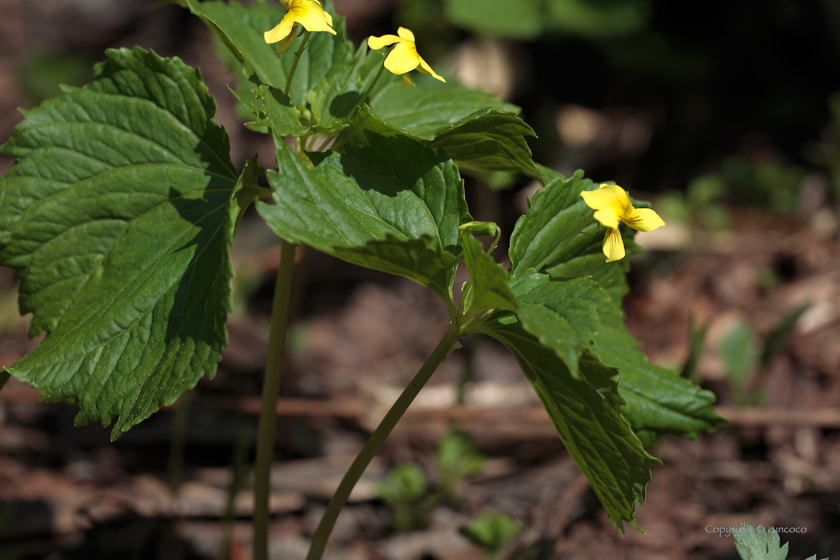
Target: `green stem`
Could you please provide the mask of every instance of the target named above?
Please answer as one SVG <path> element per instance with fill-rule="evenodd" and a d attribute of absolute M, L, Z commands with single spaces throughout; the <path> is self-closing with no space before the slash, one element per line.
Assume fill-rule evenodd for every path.
<path fill-rule="evenodd" d="M 360 99 L 349 112 L 346 117 L 341 121 L 345 124 L 348 123 L 367 99 L 379 80 L 385 68 L 383 58 L 383 64 L 372 83 Z M 336 137 L 331 147 L 332 151 L 340 150 L 346 140 L 347 130 L 345 129 L 340 132 Z M 320 151 L 323 151 L 323 147 Z"/>
<path fill-rule="evenodd" d="M 302 40 L 299 47 L 294 56 L 295 56 L 292 67 L 288 76 L 286 85 L 284 93 L 287 97 L 289 94 L 293 78 L 295 73 L 301 56 L 305 48 L 307 42 L 311 33 L 310 31 L 307 31 Z"/>
<path fill-rule="evenodd" d="M 461 406 L 465 404 L 466 389 L 469 384 L 475 377 L 475 368 L 478 349 L 481 342 L 481 335 L 473 335 L 465 351 L 465 357 L 463 369 L 457 383 L 456 405 Z"/>
<path fill-rule="evenodd" d="M 254 560 L 268 560 L 268 531 L 269 517 L 270 471 L 274 455 L 274 445 L 276 425 L 276 408 L 279 395 L 282 363 L 290 304 L 290 297 L 294 265 L 295 245 L 283 240 L 281 246 L 281 254 L 280 263 L 276 278 L 265 372 L 262 393 L 262 403 L 260 415 L 254 475 Z"/>
<path fill-rule="evenodd" d="M 570 235 L 559 245 L 545 258 L 534 268 L 538 273 L 549 263 L 570 243 L 593 221 L 593 215 L 591 215 L 584 220 L 579 228 Z"/>
<path fill-rule="evenodd" d="M 448 331 L 424 364 L 379 424 L 348 470 L 330 501 L 313 537 L 306 560 L 320 560 L 322 556 L 332 529 L 353 488 L 389 434 L 442 361 L 446 358 L 459 336 L 459 326 L 453 321 Z"/>
<path fill-rule="evenodd" d="M 367 99 L 375 86 L 378 82 L 385 68 L 383 60 L 383 64 L 376 76 L 374 80 L 360 99 L 354 106 L 345 118 L 344 121 L 345 123 L 349 121 L 353 116 L 358 108 L 360 108 Z"/>
<path fill-rule="evenodd" d="M 186 438 L 187 421 L 189 413 L 191 397 L 191 392 L 185 392 L 179 397 L 178 406 L 175 411 L 172 421 L 172 435 L 170 445 L 170 451 L 168 473 L 168 480 L 170 489 L 173 494 L 177 494 L 179 488 L 183 482 L 184 464 L 184 449 Z"/>

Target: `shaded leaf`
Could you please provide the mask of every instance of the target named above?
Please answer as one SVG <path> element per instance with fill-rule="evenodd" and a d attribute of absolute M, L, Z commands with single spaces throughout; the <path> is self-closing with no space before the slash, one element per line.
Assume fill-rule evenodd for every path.
<path fill-rule="evenodd" d="M 356 129 L 350 138 L 353 143 L 364 144 L 364 130 L 368 130 L 387 136 L 402 134 L 409 135 L 425 145 L 438 149 L 444 149 L 463 171 L 479 174 L 501 171 L 516 171 L 541 180 L 541 176 L 531 159 L 531 152 L 525 140 L 525 136 L 535 136 L 532 129 L 514 113 L 492 108 L 482 108 L 450 124 L 414 133 L 391 124 L 365 107 L 354 116 L 351 123 Z M 429 101 L 437 103 L 431 96 Z"/>
<path fill-rule="evenodd" d="M 257 155 L 247 161 L 234 190 L 234 197 L 231 202 L 230 209 L 231 216 L 234 221 L 235 226 L 238 226 L 247 208 L 255 201 L 261 198 L 269 198 L 271 195 L 271 190 L 258 186 L 258 180 L 265 170 L 257 164 Z"/>
<path fill-rule="evenodd" d="M 524 137 L 536 136 L 532 129 L 514 113 L 487 108 L 477 111 L 449 126 L 435 131 L 435 136 L 430 146 L 437 149 L 444 149 L 459 165 L 463 171 L 478 173 L 499 172 L 519 172 L 536 179 L 541 179 L 540 173 L 536 168 L 531 158 L 531 151 Z"/>
<path fill-rule="evenodd" d="M 500 264 L 496 263 L 490 255 L 485 252 L 483 245 L 472 236 L 468 231 L 463 231 L 461 241 L 463 252 L 463 257 L 470 275 L 470 281 L 465 285 L 463 293 L 464 301 L 462 305 L 465 315 L 470 316 L 478 315 L 490 309 L 503 309 L 513 311 L 518 309 L 517 301 L 505 279 L 505 274 Z"/>
<path fill-rule="evenodd" d="M 364 42 L 356 51 L 354 55 L 342 64 L 333 66 L 328 73 L 309 94 L 308 98 L 314 119 L 323 125 L 327 125 L 346 118 L 357 104 L 376 78 L 383 64 L 382 56 L 378 53 L 369 53 L 367 46 Z M 385 83 L 400 79 L 396 76 L 386 72 L 380 77 L 379 88 Z"/>

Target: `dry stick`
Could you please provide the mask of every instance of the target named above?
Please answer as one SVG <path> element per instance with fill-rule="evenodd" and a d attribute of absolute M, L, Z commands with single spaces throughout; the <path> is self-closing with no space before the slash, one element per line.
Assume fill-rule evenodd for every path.
<path fill-rule="evenodd" d="M 801 409 L 774 407 L 739 408 L 717 405 L 713 410 L 734 426 L 764 426 L 840 428 L 840 408 Z M 518 422 L 538 424 L 551 422 L 542 407 L 497 408 L 472 406 L 460 407 L 411 410 L 405 415 L 405 419 L 416 420 L 471 421 L 498 424 L 500 418 Z M 283 398 L 276 401 L 276 415 L 283 417 L 318 418 L 337 418 L 357 420 L 371 413 L 371 403 L 361 401 Z M 249 397 L 232 400 L 204 396 L 193 405 L 201 409 L 226 410 L 248 415 L 257 415 L 261 411 L 260 398 Z M 40 403 L 41 391 L 25 386 L 14 385 L 0 392 L 0 403 L 39 403 L 46 407 L 65 406 L 59 403 Z"/>
<path fill-rule="evenodd" d="M 811 409 L 769 408 L 749 408 L 745 409 L 723 406 L 718 406 L 713 409 L 733 426 L 774 426 L 840 428 L 840 409 L 832 408 Z M 411 410 L 405 416 L 406 420 L 469 421 L 499 424 L 501 420 L 534 424 L 550 424 L 550 420 L 543 407 L 500 408 L 469 406 L 458 406 L 449 408 L 432 408 Z M 277 404 L 277 415 L 286 417 L 340 418 L 358 420 L 371 412 L 371 405 L 362 401 L 341 401 L 306 399 L 280 399 Z M 232 408 L 243 414 L 255 414 L 258 408 L 255 398 L 244 398 L 231 405 L 221 408 Z"/>

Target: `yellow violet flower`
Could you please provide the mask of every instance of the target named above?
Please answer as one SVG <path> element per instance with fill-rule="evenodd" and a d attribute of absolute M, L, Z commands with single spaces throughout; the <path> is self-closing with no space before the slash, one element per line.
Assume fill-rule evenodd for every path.
<path fill-rule="evenodd" d="M 370 36 L 367 43 L 371 49 L 377 50 L 396 43 L 395 47 L 391 50 L 384 62 L 385 68 L 396 75 L 403 75 L 403 81 L 402 86 L 415 85 L 406 74 L 413 70 L 432 76 L 445 84 L 445 79 L 438 75 L 418 53 L 416 47 L 414 34 L 408 28 L 400 27 L 397 36 L 389 34 L 379 37 Z"/>
<path fill-rule="evenodd" d="M 277 52 L 283 52 L 288 48 L 295 36 L 299 24 L 309 31 L 316 31 L 329 32 L 335 36 L 336 32 L 332 27 L 332 16 L 325 11 L 318 0 L 279 0 L 288 11 L 279 24 L 271 30 L 264 33 L 265 42 L 269 44 L 280 42 Z"/>
<path fill-rule="evenodd" d="M 625 255 L 623 240 L 618 228 L 621 221 L 630 227 L 639 231 L 652 231 L 666 224 L 652 209 L 637 209 L 633 207 L 626 191 L 617 185 L 602 184 L 598 190 L 584 191 L 580 193 L 587 205 L 595 211 L 592 217 L 607 228 L 602 247 L 608 263 L 622 259 Z"/>

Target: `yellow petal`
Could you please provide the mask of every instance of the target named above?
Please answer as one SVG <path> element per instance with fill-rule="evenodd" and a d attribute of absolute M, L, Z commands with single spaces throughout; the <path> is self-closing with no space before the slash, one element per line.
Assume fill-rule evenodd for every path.
<path fill-rule="evenodd" d="M 410 78 L 408 74 L 404 74 L 402 80 L 402 86 L 403 88 L 409 86 L 415 86 L 415 85 Z"/>
<path fill-rule="evenodd" d="M 291 34 L 294 23 L 294 17 L 290 11 L 283 18 L 280 23 L 271 30 L 264 33 L 264 39 L 266 43 L 270 44 L 278 42 L 286 38 Z"/>
<path fill-rule="evenodd" d="M 401 41 L 400 37 L 390 34 L 379 37 L 372 36 L 368 38 L 368 45 L 370 49 L 374 50 L 378 50 L 385 47 L 390 45 Z"/>
<path fill-rule="evenodd" d="M 620 216 L 624 215 L 626 211 L 632 208 L 626 191 L 617 185 L 601 185 L 600 189 L 593 191 L 584 191 L 580 193 L 587 205 L 594 210 L 599 210 L 611 208 Z"/>
<path fill-rule="evenodd" d="M 398 33 L 399 37 L 405 40 L 412 42 L 416 42 L 414 34 L 408 29 L 403 27 L 398 27 Z"/>
<path fill-rule="evenodd" d="M 324 15 L 328 24 L 331 26 L 333 25 L 333 21 L 332 17 L 328 11 L 324 10 Z M 314 2 L 318 4 L 318 6 L 322 6 L 319 0 L 313 0 Z"/>
<path fill-rule="evenodd" d="M 415 49 L 414 44 L 406 41 L 400 41 L 393 49 L 386 59 L 384 65 L 388 70 L 397 75 L 404 74 L 417 68 L 420 63 L 420 58 Z"/>
<path fill-rule="evenodd" d="M 665 225 L 663 220 L 651 209 L 636 209 L 634 208 L 624 216 L 623 221 L 629 226 L 639 231 L 648 232 L 656 229 Z"/>
<path fill-rule="evenodd" d="M 622 259 L 625 255 L 625 251 L 622 237 L 618 229 L 614 228 L 608 228 L 603 241 L 602 249 L 607 258 L 606 262 L 613 262 Z"/>
<path fill-rule="evenodd" d="M 608 228 L 614 229 L 618 228 L 621 219 L 616 213 L 613 208 L 606 208 L 595 212 L 594 211 L 593 217 L 604 226 Z"/>
<path fill-rule="evenodd" d="M 336 34 L 328 22 L 326 13 L 318 2 L 314 0 L 302 0 L 298 3 L 296 1 L 288 14 L 293 14 L 295 22 L 300 23 L 307 31 L 314 32 L 328 32 L 334 35 Z"/>
<path fill-rule="evenodd" d="M 446 82 L 444 78 L 435 73 L 433 69 L 427 64 L 423 58 L 418 56 L 420 63 L 417 69 L 418 71 L 425 74 L 430 75 L 442 82 Z"/>

